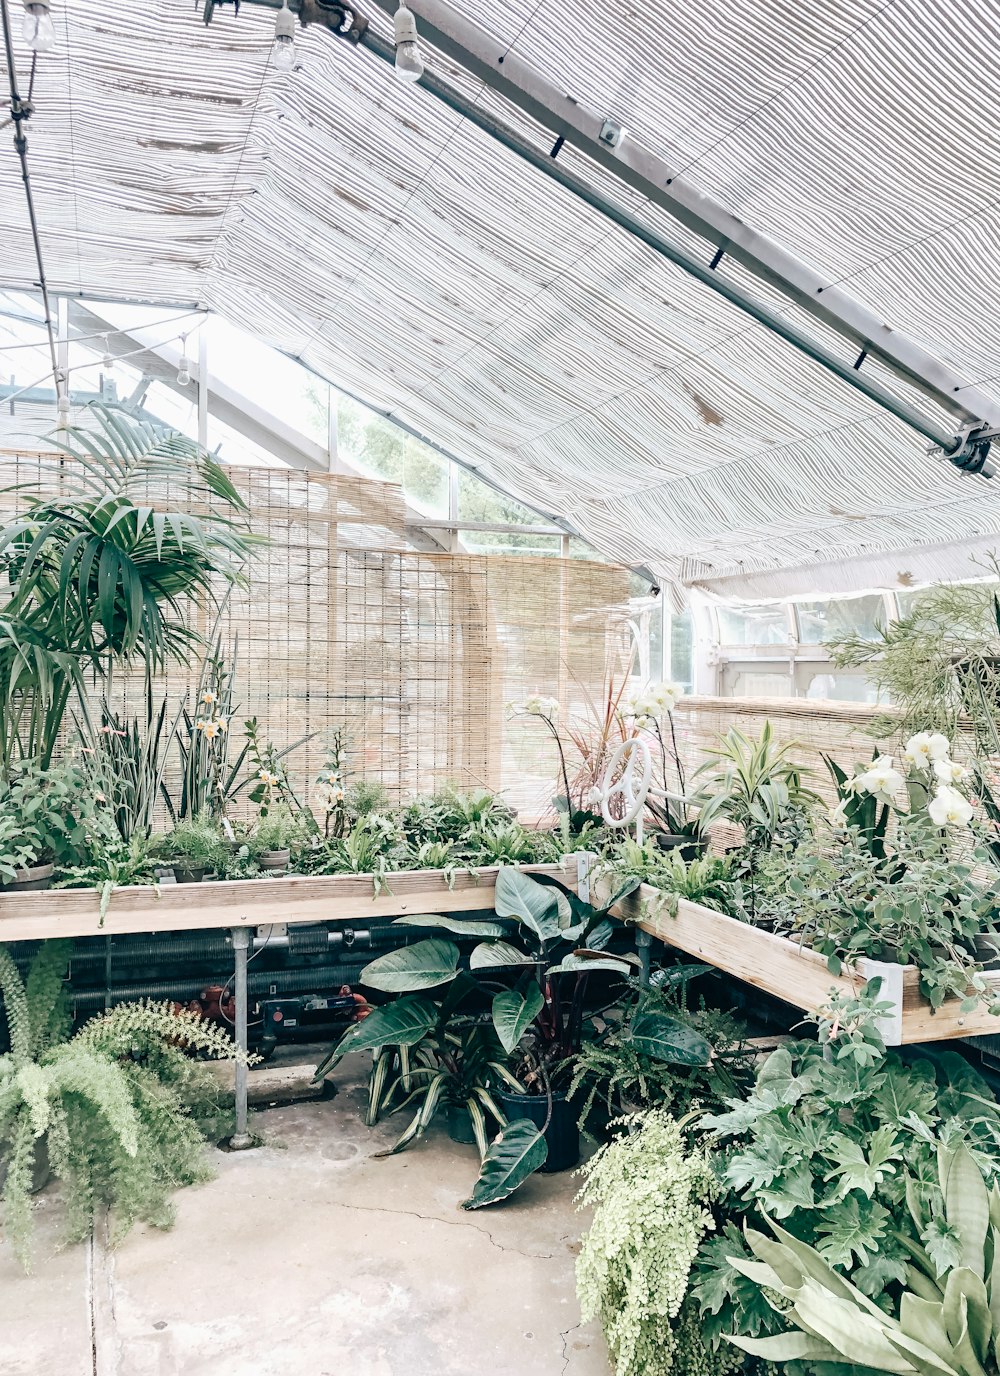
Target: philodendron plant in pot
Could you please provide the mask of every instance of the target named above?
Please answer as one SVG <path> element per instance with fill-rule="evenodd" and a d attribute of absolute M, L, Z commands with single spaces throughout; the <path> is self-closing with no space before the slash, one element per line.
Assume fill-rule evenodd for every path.
<path fill-rule="evenodd" d="M 639 883 L 633 879 L 598 908 L 552 880 L 542 882 L 511 866 L 497 872 L 495 921 L 483 921 L 431 914 L 397 918 L 398 925 L 448 931 L 452 936 L 476 939 L 465 971 L 458 942 L 436 935 L 380 956 L 362 971 L 362 982 L 375 989 L 405 996 L 372 1016 L 386 1019 L 386 1028 L 370 1027 L 371 1017 L 344 1036 L 335 1053 L 403 1041 L 404 1032 L 412 1047 L 430 1032 L 437 1015 L 432 1001 L 419 995 L 427 989 L 458 983 L 463 997 L 476 988 L 489 993 L 492 1027 L 508 1062 L 497 1070 L 490 1088 L 506 1122 L 484 1156 L 481 1173 L 466 1208 L 477 1208 L 505 1199 L 535 1170 L 567 1168 L 578 1160 L 575 1115 L 564 1096 L 590 1017 L 587 999 L 589 976 L 603 971 L 629 981 L 637 974 L 637 957 L 611 954 L 606 949 L 616 928 L 609 911 Z M 705 1064 L 712 1054 L 708 1044 L 694 1030 L 666 1014 L 651 1012 L 632 1020 L 630 1033 L 649 1055 L 686 1064 Z M 570 1141 L 559 1140 L 568 1127 Z"/>

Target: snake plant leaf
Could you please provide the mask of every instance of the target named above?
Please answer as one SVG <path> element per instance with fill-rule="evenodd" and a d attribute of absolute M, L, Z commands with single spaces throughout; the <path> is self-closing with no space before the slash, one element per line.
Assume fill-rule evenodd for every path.
<path fill-rule="evenodd" d="M 929 1348 L 897 1329 L 887 1328 L 886 1332 L 889 1342 L 911 1363 L 905 1370 L 918 1372 L 920 1376 L 986 1376 L 981 1368 L 967 1367 L 959 1364 L 957 1353 L 951 1349 L 946 1357 L 940 1357 Z"/>
<path fill-rule="evenodd" d="M 463 1202 L 462 1209 L 473 1210 L 499 1202 L 510 1196 L 527 1178 L 544 1164 L 548 1153 L 547 1143 L 535 1124 L 526 1119 L 518 1119 L 509 1123 L 493 1141 L 482 1163 L 481 1170 L 470 1198 Z"/>
<path fill-rule="evenodd" d="M 414 927 L 428 927 L 448 931 L 456 935 L 484 938 L 501 938 L 506 930 L 501 923 L 491 921 L 457 918 L 449 915 L 429 914 L 412 914 L 396 918 L 392 925 L 398 925 Z"/>
<path fill-rule="evenodd" d="M 527 1029 L 544 1006 L 544 997 L 537 983 L 529 982 L 525 987 L 501 991 L 495 996 L 492 1006 L 493 1023 L 498 1037 L 505 1051 L 510 1054 L 518 1044 Z"/>
<path fill-rule="evenodd" d="M 900 1305 L 900 1326 L 906 1336 L 929 1348 L 944 1361 L 950 1360 L 951 1346 L 945 1325 L 943 1304 L 931 1302 L 904 1291 Z"/>
<path fill-rule="evenodd" d="M 771 1218 L 767 1218 L 768 1225 L 775 1236 L 793 1255 L 805 1277 L 812 1279 L 830 1291 L 833 1295 L 856 1304 L 875 1318 L 884 1318 L 883 1311 L 869 1298 L 826 1263 L 816 1249 L 790 1234 Z M 751 1230 L 745 1230 L 748 1243 L 754 1251 L 754 1240 L 757 1235 Z"/>
<path fill-rule="evenodd" d="M 989 1224 L 989 1197 L 978 1166 L 968 1149 L 961 1146 L 951 1154 L 946 1166 L 941 1168 L 942 1183 L 945 1200 L 945 1215 L 950 1228 L 958 1234 L 960 1242 L 960 1266 L 969 1268 L 979 1277 L 983 1276 L 985 1268 L 985 1241 Z"/>
<path fill-rule="evenodd" d="M 659 1061 L 688 1066 L 708 1066 L 712 1060 L 713 1049 L 708 1041 L 694 1029 L 667 1015 L 656 1012 L 638 1013 L 632 1020 L 629 1032 L 629 1039 L 637 1051 Z"/>
<path fill-rule="evenodd" d="M 752 1355 L 759 1356 L 769 1362 L 777 1365 L 793 1361 L 812 1361 L 829 1362 L 836 1359 L 837 1354 L 827 1343 L 801 1332 L 789 1332 L 761 1339 L 737 1336 L 723 1335 L 725 1340 Z"/>
<path fill-rule="evenodd" d="M 360 982 L 383 992 L 400 993 L 439 986 L 452 980 L 456 974 L 460 956 L 459 947 L 450 941 L 441 939 L 426 939 L 384 954 L 365 966 L 360 975 Z"/>
<path fill-rule="evenodd" d="M 884 1314 L 878 1319 L 859 1309 L 857 1305 L 837 1297 L 816 1281 L 807 1279 L 795 1294 L 791 1314 L 804 1330 L 813 1333 L 826 1342 L 849 1363 L 886 1373 L 900 1373 L 904 1376 L 912 1376 L 912 1365 L 889 1340 L 884 1329 L 889 1321 Z"/>
<path fill-rule="evenodd" d="M 511 943 L 504 941 L 482 942 L 474 948 L 470 956 L 470 969 L 478 969 L 536 964 L 532 957 Z"/>
<path fill-rule="evenodd" d="M 945 1327 L 957 1350 L 962 1333 L 966 1334 L 980 1363 L 986 1359 L 993 1326 L 986 1287 L 981 1277 L 965 1267 L 958 1267 L 949 1273 L 945 1286 L 943 1313 Z"/>
<path fill-rule="evenodd" d="M 543 944 L 560 939 L 558 895 L 520 870 L 509 866 L 499 868 L 496 882 L 495 909 L 498 916 L 516 918 Z"/>
<path fill-rule="evenodd" d="M 342 1057 L 350 1052 L 373 1050 L 385 1046 L 413 1046 L 433 1029 L 438 1019 L 438 1008 L 431 1000 L 417 997 L 399 999 L 389 1004 L 374 1009 L 366 1018 L 350 1027 L 317 1068 L 313 1078 L 314 1083 L 319 1081 Z"/>

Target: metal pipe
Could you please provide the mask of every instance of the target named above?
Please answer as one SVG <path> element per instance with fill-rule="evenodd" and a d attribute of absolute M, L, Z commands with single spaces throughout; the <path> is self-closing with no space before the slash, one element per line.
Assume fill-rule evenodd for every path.
<path fill-rule="evenodd" d="M 247 1130 L 248 1120 L 248 1006 L 247 973 L 248 951 L 251 934 L 249 928 L 233 928 L 231 933 L 235 959 L 235 993 L 236 1009 L 234 1033 L 239 1053 L 236 1060 L 235 1082 L 236 1130 L 230 1141 L 231 1148 L 235 1150 L 247 1149 L 252 1143 Z"/>

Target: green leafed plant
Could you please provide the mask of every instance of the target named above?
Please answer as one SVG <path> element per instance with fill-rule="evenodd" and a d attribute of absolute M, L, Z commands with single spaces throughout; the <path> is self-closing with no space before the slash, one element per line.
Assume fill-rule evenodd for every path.
<path fill-rule="evenodd" d="M 83 1237 L 91 1228 L 95 1207 L 110 1205 L 119 1235 L 139 1218 L 164 1228 L 172 1221 L 171 1191 L 208 1175 L 202 1130 L 221 1127 L 217 1082 L 187 1054 L 189 1049 L 224 1058 L 238 1053 L 227 1033 L 190 1012 L 176 1012 L 170 1004 L 124 1004 L 92 1019 L 70 1040 L 62 985 L 71 943 L 50 941 L 41 947 L 25 983 L 8 951 L 0 947 L 0 979 L 11 1050 L 0 1058 L 0 1158 L 7 1166 L 3 1195 L 7 1235 L 25 1266 L 29 1265 L 32 1234 L 30 1195 L 36 1158 L 44 1140 L 53 1172 L 62 1182 L 70 1238 Z"/>
<path fill-rule="evenodd" d="M 695 1307 L 687 1297 L 690 1271 L 703 1237 L 715 1227 L 709 1203 L 718 1191 L 707 1154 L 685 1142 L 683 1121 L 676 1122 L 660 1109 L 628 1120 L 625 1130 L 583 1166 L 585 1181 L 578 1200 L 595 1211 L 577 1262 L 577 1285 L 583 1319 L 600 1318 L 616 1376 L 721 1376 L 738 1368 L 739 1362 L 708 1350 L 699 1333 Z"/>
<path fill-rule="evenodd" d="M 878 1009 L 855 1002 L 843 1003 L 820 1019 L 820 1042 L 798 1042 L 779 1048 L 766 1060 L 749 1097 L 731 1100 L 729 1112 L 702 1121 L 722 1152 L 718 1167 L 736 1212 L 777 1219 L 837 1271 L 850 1274 L 854 1287 L 875 1299 L 888 1286 L 905 1282 L 912 1253 L 898 1226 L 908 1207 L 909 1180 L 923 1193 L 932 1192 L 937 1178 L 939 1150 L 964 1150 L 985 1178 L 993 1180 L 1000 1164 L 1000 1111 L 986 1082 L 954 1051 L 885 1052 L 871 1022 Z M 700 1261 L 695 1292 L 704 1306 L 706 1331 L 715 1338 L 737 1330 L 747 1315 L 766 1332 L 772 1317 L 755 1309 L 725 1258 L 710 1249 Z"/>
<path fill-rule="evenodd" d="M 834 1364 L 832 1369 L 898 1373 L 902 1376 L 997 1376 L 1000 1368 L 1000 1190 L 986 1188 L 979 1167 L 965 1147 L 939 1151 L 936 1179 L 931 1190 L 921 1189 L 915 1178 L 907 1177 L 908 1222 L 920 1241 L 900 1230 L 910 1257 L 898 1296 L 881 1306 L 827 1264 L 819 1252 L 768 1218 L 771 1237 L 749 1227 L 745 1235 L 754 1259 L 734 1255 L 733 1267 L 763 1291 L 786 1331 L 763 1340 L 737 1336 L 731 1340 L 745 1351 L 777 1363 L 799 1361 Z"/>
<path fill-rule="evenodd" d="M 406 995 L 376 1010 L 348 1030 L 317 1068 L 315 1079 L 320 1082 L 348 1052 L 370 1050 L 374 1055 L 366 1120 L 370 1126 L 388 1114 L 409 1110 L 414 1114 L 397 1142 L 382 1155 L 392 1155 L 420 1139 L 441 1109 L 454 1107 L 467 1111 L 482 1158 L 488 1153 L 488 1135 L 507 1123 L 492 1094 L 497 1084 L 518 1091 L 518 1084 L 503 1065 L 503 1051 L 494 1028 L 475 1016 L 460 1013 L 462 1001 L 479 990 L 474 980 L 465 975 L 452 980 L 443 998 L 436 1000 L 417 994 Z"/>

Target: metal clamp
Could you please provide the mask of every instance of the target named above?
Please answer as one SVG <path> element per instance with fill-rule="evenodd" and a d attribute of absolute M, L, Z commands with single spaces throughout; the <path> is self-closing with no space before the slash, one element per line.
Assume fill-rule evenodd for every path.
<path fill-rule="evenodd" d="M 997 466 L 989 457 L 992 442 L 998 431 L 984 424 L 966 427 L 956 436 L 950 445 L 932 448 L 929 452 L 945 458 L 962 471 L 990 478 L 996 476 Z"/>

